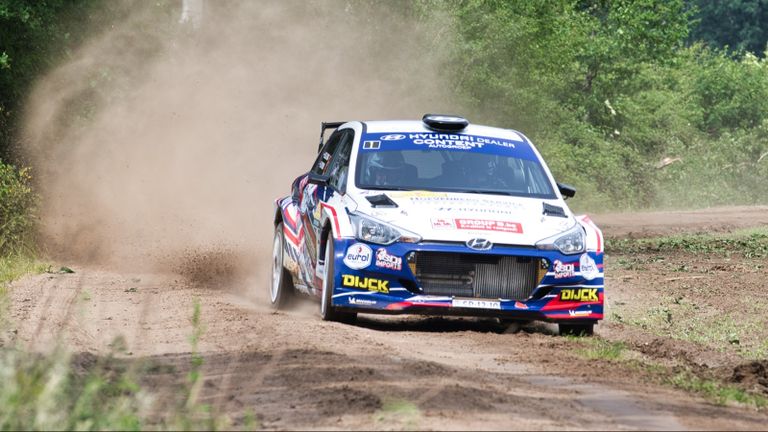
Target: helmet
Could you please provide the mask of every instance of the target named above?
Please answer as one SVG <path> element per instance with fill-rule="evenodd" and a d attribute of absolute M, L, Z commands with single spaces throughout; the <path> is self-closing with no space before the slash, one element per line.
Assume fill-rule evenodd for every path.
<path fill-rule="evenodd" d="M 369 179 L 373 184 L 380 185 L 392 184 L 397 178 L 402 176 L 406 168 L 404 157 L 400 151 L 384 151 L 374 153 L 371 158 L 368 165 Z"/>
<path fill-rule="evenodd" d="M 486 176 L 493 175 L 495 164 L 494 158 L 485 154 L 477 153 L 468 153 L 462 155 L 461 163 L 467 176 Z"/>

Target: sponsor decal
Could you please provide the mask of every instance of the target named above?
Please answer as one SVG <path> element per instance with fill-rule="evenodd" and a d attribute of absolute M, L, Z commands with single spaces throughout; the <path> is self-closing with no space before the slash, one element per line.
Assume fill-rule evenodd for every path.
<path fill-rule="evenodd" d="M 420 204 L 429 204 L 440 203 L 446 205 L 466 206 L 466 208 L 487 207 L 504 207 L 518 209 L 525 208 L 520 202 L 490 198 L 458 196 L 442 192 L 422 191 L 407 191 L 405 192 L 394 192 L 393 195 L 402 198 L 409 198 L 412 202 Z"/>
<path fill-rule="evenodd" d="M 408 136 L 412 143 L 416 145 L 424 145 L 430 148 L 453 149 L 469 150 L 476 149 L 481 149 L 486 145 L 495 145 L 515 149 L 517 144 L 514 142 L 498 138 L 483 137 L 470 135 L 444 134 L 430 133 L 412 133 Z"/>
<path fill-rule="evenodd" d="M 374 300 L 366 299 L 362 299 L 353 297 L 349 297 L 349 304 L 356 305 L 375 305 L 377 302 Z"/>
<path fill-rule="evenodd" d="M 583 311 L 569 310 L 569 315 L 573 317 L 584 316 L 588 316 L 592 314 L 592 311 Z"/>
<path fill-rule="evenodd" d="M 401 192 L 394 192 L 390 194 L 397 198 L 408 198 L 412 201 L 418 202 L 419 201 L 428 201 L 434 199 L 445 199 L 448 195 L 442 192 L 424 191 L 405 191 Z"/>
<path fill-rule="evenodd" d="M 431 219 L 433 229 L 454 229 L 455 227 L 455 223 L 450 219 L 436 218 L 438 219 Z"/>
<path fill-rule="evenodd" d="M 555 279 L 565 278 L 569 278 L 574 277 L 575 273 L 575 263 L 564 263 L 559 260 L 555 260 L 553 264 L 555 276 L 554 274 Z"/>
<path fill-rule="evenodd" d="M 393 141 L 402 140 L 406 138 L 406 136 L 402 134 L 388 134 L 390 135 L 385 135 L 380 137 L 381 140 L 386 141 Z"/>
<path fill-rule="evenodd" d="M 394 255 L 390 255 L 385 248 L 379 248 L 376 253 L 376 258 L 375 265 L 380 268 L 383 268 L 400 271 L 402 268 L 402 258 Z"/>
<path fill-rule="evenodd" d="M 476 308 L 483 309 L 494 309 L 501 310 L 500 301 L 485 300 L 477 299 L 452 299 L 452 307 Z"/>
<path fill-rule="evenodd" d="M 523 234 L 523 229 L 520 223 L 494 220 L 474 219 L 462 219 L 454 219 L 457 228 L 467 230 L 475 230 L 490 231 Z"/>
<path fill-rule="evenodd" d="M 385 293 L 389 293 L 389 289 L 388 285 L 389 281 L 372 278 L 362 277 L 351 275 L 342 275 L 342 285 L 346 287 L 356 288 Z"/>
<path fill-rule="evenodd" d="M 594 302 L 599 302 L 598 292 L 597 294 L 598 288 L 581 288 L 579 289 L 562 289 L 560 293 L 560 301 Z"/>
<path fill-rule="evenodd" d="M 521 309 L 528 309 L 528 306 L 521 302 L 517 301 L 516 301 L 514 305 L 516 308 Z"/>
<path fill-rule="evenodd" d="M 380 141 L 364 141 L 363 145 L 363 149 L 373 150 L 381 148 L 380 147 Z"/>
<path fill-rule="evenodd" d="M 587 253 L 583 253 L 580 258 L 580 270 L 583 278 L 588 280 L 592 280 L 599 276 L 599 270 L 595 261 Z"/>
<path fill-rule="evenodd" d="M 371 264 L 372 254 L 372 250 L 368 245 L 361 243 L 355 243 L 348 248 L 343 259 L 344 264 L 353 269 L 362 269 L 367 267 Z"/>

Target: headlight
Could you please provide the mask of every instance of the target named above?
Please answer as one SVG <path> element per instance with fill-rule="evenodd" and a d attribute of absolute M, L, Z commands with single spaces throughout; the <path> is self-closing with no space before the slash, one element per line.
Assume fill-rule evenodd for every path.
<path fill-rule="evenodd" d="M 562 254 L 570 255 L 582 253 L 586 250 L 586 240 L 585 233 L 582 227 L 577 223 L 575 226 L 564 233 L 544 239 L 536 243 L 536 247 L 539 249 L 550 250 L 559 250 Z"/>
<path fill-rule="evenodd" d="M 360 214 L 352 213 L 350 219 L 355 232 L 355 237 L 360 240 L 377 244 L 388 245 L 397 241 L 411 243 L 417 243 L 421 241 L 421 237 L 413 233 L 375 219 Z"/>

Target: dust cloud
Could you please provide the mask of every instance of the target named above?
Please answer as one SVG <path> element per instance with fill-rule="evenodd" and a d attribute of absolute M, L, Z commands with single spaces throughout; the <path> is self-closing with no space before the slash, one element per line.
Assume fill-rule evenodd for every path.
<path fill-rule="evenodd" d="M 212 267 L 228 269 L 246 268 L 250 274 L 266 273 L 272 233 L 272 206 L 275 198 L 288 194 L 291 180 L 308 169 L 315 155 L 321 121 L 418 118 L 429 111 L 457 111 L 442 75 L 441 43 L 447 36 L 445 26 L 421 22 L 394 8 L 396 2 L 280 1 L 207 1 L 200 27 L 178 24 L 179 9 L 140 1 L 122 3 L 123 16 L 89 40 L 38 83 L 26 107 L 25 151 L 35 170 L 41 193 L 41 235 L 49 253 L 54 257 L 120 267 L 153 266 L 160 270 L 186 268 L 194 274 Z"/>

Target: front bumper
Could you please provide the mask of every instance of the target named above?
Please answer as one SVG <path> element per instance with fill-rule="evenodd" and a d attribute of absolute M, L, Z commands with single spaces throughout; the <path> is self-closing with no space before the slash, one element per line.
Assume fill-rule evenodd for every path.
<path fill-rule="evenodd" d="M 485 316 L 514 319 L 552 321 L 556 322 L 595 321 L 603 318 L 604 291 L 603 266 L 603 253 L 591 251 L 581 255 L 564 255 L 558 252 L 539 250 L 535 248 L 497 245 L 486 251 L 475 251 L 459 243 L 422 242 L 418 244 L 398 243 L 386 246 L 365 243 L 354 239 L 335 239 L 334 288 L 331 305 L 338 308 L 357 312 L 374 313 Z M 435 295 L 431 294 L 413 261 L 413 252 L 417 257 L 436 252 L 442 255 L 459 254 L 472 258 L 497 260 L 512 256 L 519 261 L 543 263 L 529 290 L 516 298 L 505 298 L 483 295 L 494 290 L 478 290 L 467 294 Z"/>

